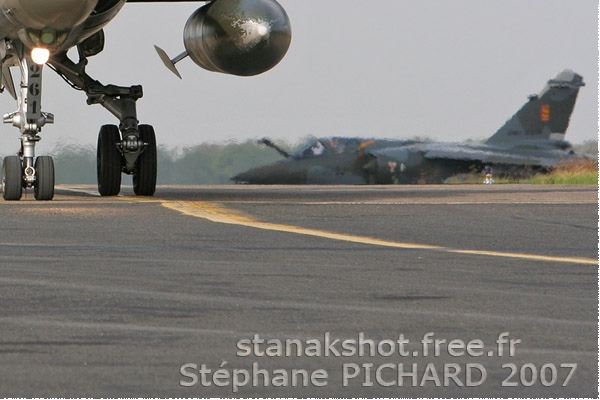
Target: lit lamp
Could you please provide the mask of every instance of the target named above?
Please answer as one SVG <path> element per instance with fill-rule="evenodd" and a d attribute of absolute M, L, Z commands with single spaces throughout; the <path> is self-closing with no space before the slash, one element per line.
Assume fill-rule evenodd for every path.
<path fill-rule="evenodd" d="M 50 51 L 48 49 L 44 48 L 37 47 L 32 49 L 31 53 L 31 57 L 32 59 L 36 64 L 41 65 L 45 64 L 49 59 L 50 55 Z"/>

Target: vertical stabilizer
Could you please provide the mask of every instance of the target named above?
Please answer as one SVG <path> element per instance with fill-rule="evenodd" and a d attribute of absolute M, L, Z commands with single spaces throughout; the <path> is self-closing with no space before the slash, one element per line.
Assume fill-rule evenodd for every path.
<path fill-rule="evenodd" d="M 528 102 L 491 137 L 487 140 L 487 144 L 496 144 L 536 140 L 564 140 L 565 133 L 568 127 L 570 118 L 574 108 L 579 88 L 585 85 L 582 77 L 570 70 L 564 70 L 553 79 L 549 80 L 545 87 L 539 94 L 530 96 Z"/>

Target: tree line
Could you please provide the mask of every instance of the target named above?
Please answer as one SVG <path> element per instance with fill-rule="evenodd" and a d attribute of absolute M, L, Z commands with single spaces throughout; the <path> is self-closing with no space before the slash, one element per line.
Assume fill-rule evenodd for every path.
<path fill-rule="evenodd" d="M 158 184 L 230 184 L 233 176 L 248 169 L 281 160 L 282 156 L 272 149 L 260 144 L 254 140 L 248 140 L 240 143 L 235 142 L 219 143 L 205 143 L 181 149 L 176 149 L 159 146 L 158 151 Z M 62 144 L 50 153 L 54 158 L 57 183 L 73 183 L 96 184 L 96 150 L 91 146 L 79 146 Z M 583 143 L 573 146 L 575 151 L 586 155 L 592 158 L 598 158 L 598 140 L 589 140 Z M 285 143 L 280 140 L 276 143 L 286 150 L 292 151 L 307 142 L 308 137 L 296 144 Z"/>
<path fill-rule="evenodd" d="M 273 162 L 282 158 L 277 152 L 252 140 L 239 143 L 206 143 L 181 149 L 170 149 L 162 145 L 157 149 L 158 161 L 158 169 L 157 184 L 227 184 L 232 183 L 231 178 L 237 174 L 251 168 Z M 52 153 L 54 158 L 57 183 L 96 183 L 96 150 L 91 146 L 85 147 L 69 145 L 56 148 Z"/>

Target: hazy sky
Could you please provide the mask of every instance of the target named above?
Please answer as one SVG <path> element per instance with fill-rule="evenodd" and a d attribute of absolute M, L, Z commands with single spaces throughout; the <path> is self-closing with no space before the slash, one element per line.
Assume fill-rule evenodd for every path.
<path fill-rule="evenodd" d="M 536 0 L 321 0 L 280 0 L 292 20 L 293 40 L 287 56 L 275 69 L 257 77 L 243 78 L 203 71 L 188 58 L 177 65 L 184 79 L 177 78 L 162 65 L 153 48 L 156 43 L 174 57 L 183 50 L 182 31 L 187 18 L 202 3 L 158 4 L 128 4 L 105 30 L 107 41 L 105 51 L 89 60 L 88 73 L 102 82 L 122 85 L 143 84 L 145 96 L 137 102 L 140 122 L 154 124 L 160 144 L 180 147 L 208 141 L 269 137 L 294 141 L 308 135 L 326 136 L 337 135 L 400 138 L 418 135 L 445 141 L 490 137 L 525 101 L 528 94 L 540 92 L 546 81 L 567 67 L 583 75 L 586 85 L 580 92 L 567 138 L 575 144 L 598 136 L 598 1 Z M 55 124 L 44 128 L 38 153 L 50 151 L 58 143 L 95 144 L 100 125 L 118 121 L 99 105 L 87 106 L 84 93 L 72 90 L 49 69 L 45 69 L 43 110 L 55 114 Z M 17 129 L 6 124 L 0 136 L 0 154 L 12 153 L 19 146 Z M 1 113 L 13 111 L 17 107 L 6 92 L 0 98 Z"/>

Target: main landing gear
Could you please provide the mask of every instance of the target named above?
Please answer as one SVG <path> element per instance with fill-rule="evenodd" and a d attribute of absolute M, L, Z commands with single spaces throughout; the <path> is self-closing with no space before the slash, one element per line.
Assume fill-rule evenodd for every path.
<path fill-rule="evenodd" d="M 105 125 L 101 127 L 98 138 L 97 161 L 98 192 L 103 196 L 114 196 L 120 192 L 122 173 L 132 175 L 135 195 L 150 196 L 155 193 L 157 172 L 157 157 L 155 133 L 152 126 L 138 124 L 136 112 L 136 102 L 143 94 L 141 86 L 122 87 L 113 85 L 104 85 L 90 77 L 84 70 L 87 63 L 86 55 L 94 55 L 84 43 L 78 46 L 80 61 L 76 64 L 64 54 L 56 54 L 47 64 L 73 87 L 86 92 L 88 104 L 100 104 L 119 119 L 119 125 Z M 0 41 L 0 55 L 4 51 L 8 56 L 2 60 L 3 66 L 19 66 L 21 74 L 20 92 L 15 91 L 14 85 L 7 84 L 6 88 L 17 101 L 18 111 L 4 115 L 4 123 L 10 123 L 21 130 L 21 149 L 17 155 L 5 157 L 2 164 L 2 180 L 3 196 L 5 200 L 21 200 L 23 188 L 33 188 L 36 200 L 51 200 L 54 196 L 55 173 L 53 159 L 48 156 L 35 157 L 35 145 L 41 138 L 39 134 L 44 125 L 53 122 L 54 118 L 52 114 L 41 111 L 41 86 L 42 66 L 35 64 L 22 46 L 13 46 L 9 41 Z M 12 77 L 5 77 L 1 81 L 12 84 Z M 5 74 L 8 68 L 2 68 Z"/>
<path fill-rule="evenodd" d="M 123 144 L 120 137 L 119 129 L 114 125 L 105 125 L 101 127 L 98 139 L 97 156 L 97 167 L 98 189 L 99 193 L 103 196 L 113 196 L 118 194 L 120 190 L 122 173 L 125 166 L 122 151 Z M 138 156 L 132 172 L 133 178 L 133 187 L 136 195 L 150 196 L 154 194 L 156 185 L 157 165 L 156 139 L 153 127 L 149 125 L 139 125 L 139 140 L 143 142 L 145 146 L 142 152 Z"/>

